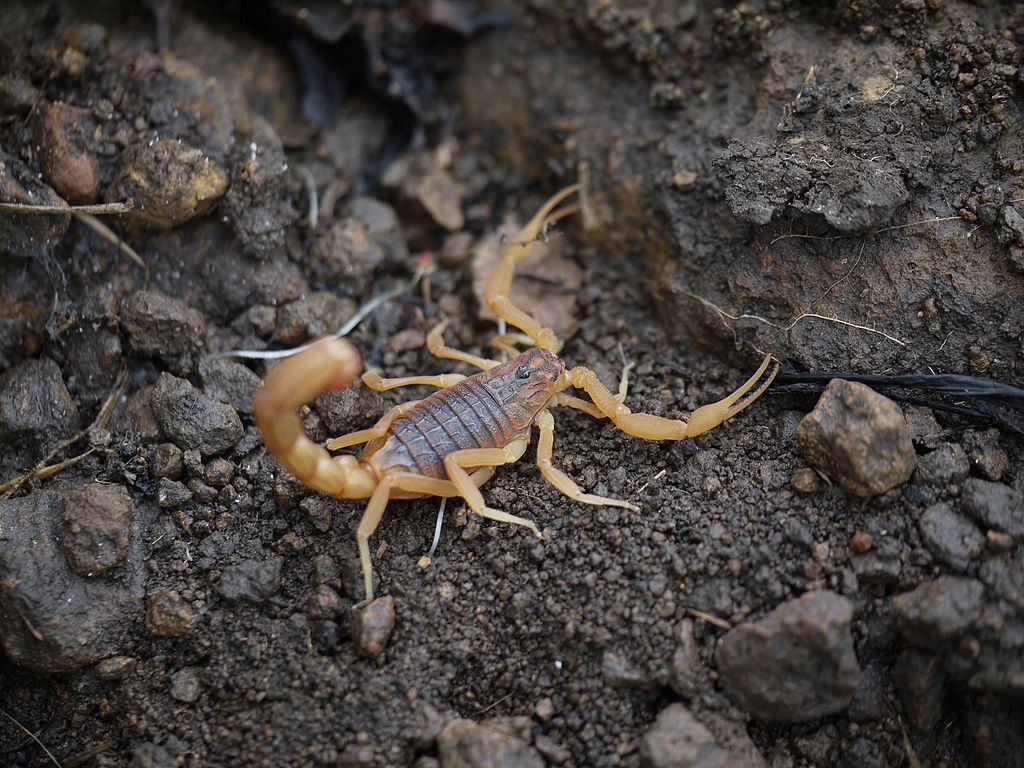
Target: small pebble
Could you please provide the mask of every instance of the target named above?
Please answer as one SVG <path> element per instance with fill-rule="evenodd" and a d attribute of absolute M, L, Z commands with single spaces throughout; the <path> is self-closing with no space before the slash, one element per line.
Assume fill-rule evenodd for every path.
<path fill-rule="evenodd" d="M 373 659 L 379 657 L 387 645 L 395 625 L 395 605 L 394 598 L 390 596 L 375 599 L 375 600 L 358 612 L 353 623 L 353 634 L 358 652 L 365 657 Z"/>

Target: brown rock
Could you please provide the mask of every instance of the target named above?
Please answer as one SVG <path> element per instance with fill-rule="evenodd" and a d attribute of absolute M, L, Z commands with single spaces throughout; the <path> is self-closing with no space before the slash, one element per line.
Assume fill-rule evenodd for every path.
<path fill-rule="evenodd" d="M 180 637 L 188 633 L 195 621 L 195 615 L 189 602 L 185 600 L 175 591 L 153 593 L 147 598 L 146 613 L 146 629 L 149 634 L 160 637 Z"/>
<path fill-rule="evenodd" d="M 896 404 L 863 384 L 835 379 L 826 387 L 814 410 L 803 419 L 795 431 L 807 461 L 833 478 L 849 492 L 862 497 L 878 495 L 905 482 L 914 470 L 916 459 L 909 431 L 902 413 Z"/>
<path fill-rule="evenodd" d="M 171 371 L 179 375 L 188 375 L 194 371 L 206 342 L 206 323 L 201 313 L 175 298 L 170 297 L 158 291 L 146 290 L 137 292 L 128 298 L 121 309 L 122 325 L 129 337 L 129 345 L 132 352 L 139 355 L 155 357 L 164 362 Z"/>
<path fill-rule="evenodd" d="M 60 102 L 43 104 L 36 113 L 33 128 L 33 136 L 39 147 L 39 162 L 44 178 L 62 197 L 74 204 L 94 203 L 99 196 L 100 178 L 95 156 L 89 147 L 96 126 L 90 111 Z"/>
<path fill-rule="evenodd" d="M 279 309 L 276 336 L 279 341 L 288 345 L 300 344 L 310 339 L 334 332 L 355 313 L 356 305 L 350 300 L 341 298 L 331 292 L 313 292 L 306 297 L 283 306 Z"/>
<path fill-rule="evenodd" d="M 60 542 L 68 563 L 75 572 L 87 576 L 97 575 L 124 563 L 127 557 L 131 527 L 137 512 L 135 504 L 129 494 L 120 486 L 98 483 L 93 483 L 64 497 L 64 511 Z"/>
<path fill-rule="evenodd" d="M 354 620 L 353 633 L 359 653 L 368 658 L 377 658 L 383 651 L 389 640 L 395 624 L 395 608 L 394 597 L 386 596 L 373 601 L 357 614 Z"/>
<path fill-rule="evenodd" d="M 122 201 L 129 198 L 134 201 L 134 209 L 125 218 L 139 225 L 159 229 L 166 229 L 207 213 L 225 192 L 228 185 L 228 174 L 200 150 L 171 139 L 154 139 L 130 146 L 123 154 L 121 167 L 105 196 L 108 201 Z"/>
<path fill-rule="evenodd" d="M 438 751 L 442 768 L 544 768 L 545 763 L 541 755 L 522 739 L 505 730 L 478 724 L 468 719 L 456 719 L 447 723 L 437 737 Z"/>
<path fill-rule="evenodd" d="M 799 493 L 807 494 L 816 493 L 820 488 L 820 481 L 816 472 L 810 468 L 804 467 L 795 471 L 791 477 L 790 484 L 793 489 Z"/>

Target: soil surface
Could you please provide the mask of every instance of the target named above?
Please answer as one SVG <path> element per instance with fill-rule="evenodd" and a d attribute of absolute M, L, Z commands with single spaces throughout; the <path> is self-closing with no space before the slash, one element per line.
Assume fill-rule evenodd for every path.
<path fill-rule="evenodd" d="M 342 327 L 371 299 L 388 294 L 348 334 L 370 365 L 390 376 L 472 371 L 429 355 L 424 335 L 444 316 L 450 345 L 487 356 L 496 324 L 480 310 L 479 288 L 499 248 L 550 194 L 582 177 L 590 181 L 584 212 L 553 231 L 517 283 L 515 296 L 568 338 L 561 355 L 612 385 L 631 362 L 630 408 L 676 419 L 735 390 L 767 351 L 817 370 L 968 374 L 1024 383 L 1024 13 L 1017 2 L 883 2 L 535 0 L 498 6 L 456 1 L 299 4 L 273 1 L 213 8 L 195 2 L 0 4 L 0 202 L 56 208 L 43 214 L 0 210 L 0 575 L 0 766 L 131 766 L 1024 766 L 1024 450 L 1015 435 L 919 406 L 897 405 L 863 385 L 834 381 L 820 399 L 766 395 L 724 426 L 682 443 L 643 442 L 577 410 L 556 409 L 555 463 L 589 492 L 633 501 L 641 512 L 576 504 L 544 482 L 529 452 L 483 487 L 488 505 L 534 520 L 544 536 L 478 519 L 451 502 L 432 558 L 437 500 L 394 502 L 372 541 L 378 600 L 365 608 L 354 534 L 364 504 L 311 494 L 267 455 L 250 411 L 266 362 L 222 353 L 293 346 Z M 378 394 L 359 388 L 319 396 L 302 415 L 314 441 L 366 427 L 419 389 Z"/>

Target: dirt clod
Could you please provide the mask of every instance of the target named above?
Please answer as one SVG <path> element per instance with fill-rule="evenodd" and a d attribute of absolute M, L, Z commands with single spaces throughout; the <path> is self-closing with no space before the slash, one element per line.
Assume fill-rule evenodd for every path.
<path fill-rule="evenodd" d="M 101 680 L 110 682 L 122 679 L 135 669 L 138 663 L 137 659 L 133 657 L 118 655 L 101 660 L 96 666 L 96 671 Z"/>
<path fill-rule="evenodd" d="M 644 768 L 710 768 L 714 766 L 724 768 L 738 767 L 742 764 L 737 755 L 732 755 L 718 744 L 713 734 L 693 716 L 692 712 L 682 704 L 674 702 L 660 712 L 651 728 L 640 739 L 640 751 L 641 763 Z"/>
<path fill-rule="evenodd" d="M 866 497 L 878 495 L 907 481 L 915 466 L 915 455 L 905 418 L 896 404 L 862 384 L 834 379 L 825 389 L 816 407 L 797 427 L 796 434 L 806 459 L 838 482 L 848 491 L 858 496 Z"/>
<path fill-rule="evenodd" d="M 919 520 L 919 524 L 922 540 L 937 559 L 948 565 L 956 572 L 963 573 L 970 562 L 984 552 L 985 538 L 981 531 L 968 519 L 956 513 L 948 503 L 940 502 L 928 508 Z"/>
<path fill-rule="evenodd" d="M 986 527 L 1007 533 L 1017 538 L 1024 537 L 1024 494 L 1002 484 L 976 478 L 970 478 L 963 483 L 961 494 L 964 511 L 971 517 Z"/>
<path fill-rule="evenodd" d="M 68 563 L 76 573 L 87 576 L 98 575 L 125 562 L 128 555 L 129 537 L 137 512 L 135 503 L 123 487 L 98 483 L 94 483 L 64 496 L 64 508 L 60 542 Z"/>
<path fill-rule="evenodd" d="M 983 603 L 984 585 L 976 579 L 950 576 L 944 576 L 922 584 L 912 591 L 894 596 L 892 606 L 898 626 L 908 642 L 920 648 L 938 650 L 960 638 L 978 618 Z"/>
<path fill-rule="evenodd" d="M 944 487 L 951 483 L 959 483 L 967 477 L 970 471 L 970 466 L 967 455 L 962 446 L 957 443 L 950 444 L 946 443 L 939 446 L 934 450 L 919 459 L 916 474 L 917 482 L 934 487 Z"/>
<path fill-rule="evenodd" d="M 456 719 L 447 723 L 441 731 L 437 739 L 438 751 L 442 768 L 544 768 L 544 759 L 530 744 L 503 729 L 481 725 L 467 719 Z"/>
<path fill-rule="evenodd" d="M 860 672 L 850 630 L 854 609 L 848 600 L 832 592 L 811 592 L 798 599 L 784 603 L 758 622 L 738 625 L 719 641 L 715 656 L 724 690 L 736 704 L 755 717 L 786 722 L 804 720 L 839 712 L 847 707 L 858 684 Z"/>
<path fill-rule="evenodd" d="M 368 658 L 377 658 L 382 654 L 388 643 L 395 625 L 395 602 L 393 597 L 387 596 L 376 599 L 357 613 L 353 621 L 353 636 L 360 654 Z"/>
<path fill-rule="evenodd" d="M 78 410 L 65 385 L 58 365 L 47 357 L 36 360 L 28 360 L 0 375 L 0 439 L 32 449 L 40 455 L 49 447 L 75 432 L 79 426 Z"/>
<path fill-rule="evenodd" d="M 177 378 L 167 373 L 162 373 L 152 391 L 151 400 L 153 414 L 162 432 L 184 450 L 197 449 L 204 456 L 212 456 L 229 450 L 242 438 L 244 431 L 236 411 L 228 405 L 211 399 L 197 390 L 186 380 Z"/>
<path fill-rule="evenodd" d="M 280 588 L 282 557 L 272 557 L 265 560 L 247 560 L 225 567 L 216 591 L 229 602 L 247 601 L 253 603 L 261 603 L 269 599 Z"/>
<path fill-rule="evenodd" d="M 219 358 L 203 357 L 199 363 L 198 370 L 205 394 L 214 399 L 230 405 L 238 412 L 248 414 L 252 409 L 252 397 L 261 384 L 260 378 L 250 369 L 239 363 Z"/>
<path fill-rule="evenodd" d="M 334 332 L 355 313 L 356 307 L 354 302 L 342 298 L 331 292 L 324 291 L 313 293 L 303 298 L 284 305 L 279 309 L 275 336 L 282 344 L 295 345 Z"/>
<path fill-rule="evenodd" d="M 175 591 L 166 591 L 152 594 L 147 597 L 145 624 L 147 632 L 151 635 L 159 637 L 181 637 L 187 634 L 195 624 L 196 618 L 192 606 Z"/>
<path fill-rule="evenodd" d="M 187 376 L 193 372 L 205 347 L 207 328 L 203 315 L 179 300 L 168 296 L 158 291 L 145 290 L 134 293 L 121 308 L 122 324 L 129 337 L 129 347 L 134 354 L 161 359 L 176 375 Z"/>
<path fill-rule="evenodd" d="M 192 492 L 185 483 L 165 477 L 159 479 L 157 487 L 157 502 L 159 507 L 165 509 L 174 509 L 180 507 L 192 498 Z"/>

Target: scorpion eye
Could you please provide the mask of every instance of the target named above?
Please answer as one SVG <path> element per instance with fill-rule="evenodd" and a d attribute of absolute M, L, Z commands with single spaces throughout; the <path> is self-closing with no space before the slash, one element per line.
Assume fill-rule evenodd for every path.
<path fill-rule="evenodd" d="M 530 370 L 529 366 L 524 365 L 517 368 L 515 374 L 517 379 L 528 379 L 530 376 Z"/>

